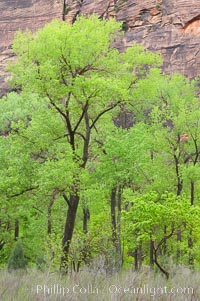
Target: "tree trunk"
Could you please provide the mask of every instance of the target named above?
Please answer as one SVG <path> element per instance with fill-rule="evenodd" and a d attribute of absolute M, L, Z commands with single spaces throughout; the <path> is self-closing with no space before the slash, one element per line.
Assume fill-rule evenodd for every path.
<path fill-rule="evenodd" d="M 62 21 L 65 21 L 66 9 L 67 7 L 66 0 L 63 0 L 63 8 L 62 17 Z"/>
<path fill-rule="evenodd" d="M 139 264 L 138 263 L 138 249 L 139 248 L 135 249 L 134 254 L 134 263 L 135 271 L 138 271 Z"/>
<path fill-rule="evenodd" d="M 152 240 L 151 243 L 152 243 L 153 259 L 155 264 L 164 275 L 165 273 L 166 278 L 169 279 L 169 272 L 164 269 L 160 264 L 158 261 L 158 252 L 162 244 L 162 242 L 165 240 L 162 240 L 158 245 L 156 249 L 155 244 Z M 172 234 L 172 232 L 169 236 L 168 234 L 168 239 Z M 166 237 L 167 239 L 167 236 Z"/>
<path fill-rule="evenodd" d="M 164 228 L 163 232 L 164 230 L 164 237 L 163 250 L 163 254 L 166 255 L 167 253 L 167 242 L 166 235 L 166 231 L 167 229 L 165 224 Z"/>
<path fill-rule="evenodd" d="M 135 248 L 134 255 L 135 271 L 141 270 L 140 269 L 142 266 L 142 244 L 141 242 L 136 250 Z"/>
<path fill-rule="evenodd" d="M 175 167 L 177 180 L 177 196 L 181 195 L 181 194 L 183 187 L 183 180 L 181 178 L 179 167 L 179 161 L 180 153 L 178 157 L 174 154 Z"/>
<path fill-rule="evenodd" d="M 5 243 L 3 239 L 1 239 L 0 242 L 0 251 L 2 249 Z M 0 232 L 4 233 L 3 232 L 2 225 L 2 221 L 0 218 Z"/>
<path fill-rule="evenodd" d="M 193 246 L 192 231 L 191 229 L 190 231 L 190 235 L 188 241 L 189 255 L 188 262 L 190 267 L 193 268 L 194 266 L 194 257 L 192 253 Z"/>
<path fill-rule="evenodd" d="M 51 219 L 52 207 L 54 203 L 54 199 L 52 199 L 48 205 L 48 214 L 47 229 L 47 234 L 50 235 L 52 231 L 52 221 Z"/>
<path fill-rule="evenodd" d="M 122 190 L 121 186 L 117 187 L 117 186 L 113 188 L 111 194 L 111 209 L 110 214 L 111 212 L 112 233 L 112 238 L 114 248 L 115 246 L 116 256 L 116 266 L 117 270 L 120 270 L 122 263 L 121 243 L 121 196 Z M 116 210 L 117 208 L 117 212 L 116 214 Z"/>
<path fill-rule="evenodd" d="M 164 269 L 160 264 L 158 261 L 157 254 L 158 248 L 157 251 L 155 248 L 154 250 L 154 261 L 157 267 L 159 268 L 162 273 L 164 273 L 165 277 L 166 275 L 167 281 L 169 278 L 169 272 Z"/>
<path fill-rule="evenodd" d="M 111 209 L 110 213 L 111 215 L 112 231 L 112 238 L 113 244 L 116 248 L 117 242 L 117 235 L 116 231 L 117 233 L 116 224 L 116 192 L 117 188 L 115 186 L 112 190 L 111 195 Z"/>
<path fill-rule="evenodd" d="M 61 259 L 61 269 L 62 269 L 66 272 L 68 271 L 69 251 L 70 246 L 72 238 L 75 225 L 76 215 L 80 197 L 79 196 L 79 190 L 76 188 L 74 188 L 77 185 L 74 185 L 73 190 L 73 193 L 71 193 L 68 202 L 68 208 L 66 220 L 62 242 L 63 251 L 63 255 Z"/>
<path fill-rule="evenodd" d="M 191 206 L 195 205 L 194 204 L 194 189 L 195 191 L 194 183 L 195 182 L 191 181 Z"/>
<path fill-rule="evenodd" d="M 189 255 L 188 262 L 190 267 L 193 268 L 194 266 L 194 257 L 192 253 L 193 245 L 192 230 L 190 230 L 189 238 L 188 241 Z M 194 204 L 194 192 L 195 188 L 194 183 L 195 182 L 191 181 L 191 206 L 195 205 Z"/>
<path fill-rule="evenodd" d="M 152 239 L 150 241 L 150 267 L 153 268 L 154 264 L 154 243 Z"/>
<path fill-rule="evenodd" d="M 121 243 L 121 203 L 122 189 L 120 185 L 118 189 L 117 200 L 117 207 L 118 211 L 117 216 L 117 245 L 116 249 L 117 253 L 118 267 L 120 271 L 122 264 L 122 260 Z"/>
<path fill-rule="evenodd" d="M 19 236 L 19 220 L 16 219 L 15 221 L 14 232 L 14 239 L 17 240 Z"/>
<path fill-rule="evenodd" d="M 84 207 L 83 210 L 83 230 L 84 234 L 87 234 L 88 230 L 87 225 L 88 221 L 90 218 L 90 212 L 88 207 Z"/>
<path fill-rule="evenodd" d="M 177 230 L 177 244 L 178 242 L 177 247 L 177 256 L 176 261 L 178 265 L 179 261 L 179 260 L 181 256 L 181 251 L 179 246 L 179 242 L 181 242 L 182 235 L 181 234 L 181 230 Z"/>
<path fill-rule="evenodd" d="M 177 196 L 181 195 L 181 194 L 183 187 L 183 182 L 180 175 L 179 164 L 179 158 L 175 155 L 174 154 L 175 164 L 177 180 Z M 177 259 L 177 265 L 179 262 L 179 260 L 181 256 L 181 251 L 178 244 L 177 247 L 177 256 L 176 261 Z M 177 230 L 177 243 L 181 242 L 181 230 Z"/>

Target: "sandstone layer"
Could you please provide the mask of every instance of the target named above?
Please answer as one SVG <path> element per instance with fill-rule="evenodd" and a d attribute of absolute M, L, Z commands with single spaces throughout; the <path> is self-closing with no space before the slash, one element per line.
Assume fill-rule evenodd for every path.
<path fill-rule="evenodd" d="M 86 15 L 94 13 L 103 18 L 115 18 L 123 23 L 123 28 L 125 32 L 125 37 L 116 45 L 121 51 L 135 42 L 143 43 L 144 47 L 156 52 L 161 53 L 163 57 L 163 68 L 166 73 L 180 72 L 188 77 L 192 78 L 200 75 L 200 0 L 115 0 L 16 0 L 0 0 L 0 31 L 1 35 L 0 44 L 0 94 L 5 93 L 6 86 L 5 81 L 6 76 L 5 67 L 7 61 L 13 57 L 12 46 L 11 48 L 14 33 L 19 29 L 23 30 L 28 29 L 35 31 L 53 18 L 59 18 L 73 23 L 79 15 Z"/>

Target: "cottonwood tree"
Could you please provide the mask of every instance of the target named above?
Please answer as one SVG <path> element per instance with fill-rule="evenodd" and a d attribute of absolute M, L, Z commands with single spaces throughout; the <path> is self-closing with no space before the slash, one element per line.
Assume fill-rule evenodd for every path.
<path fill-rule="evenodd" d="M 12 73 L 12 83 L 15 87 L 20 87 L 24 93 L 35 93 L 47 101 L 46 110 L 50 110 L 59 118 L 64 130 L 62 137 L 56 137 L 65 140 L 66 145 L 70 145 L 74 166 L 71 185 L 68 191 L 64 190 L 62 194 L 68 206 L 62 242 L 63 250 L 62 266 L 67 269 L 69 249 L 73 234 L 81 190 L 80 181 L 81 170 L 85 169 L 90 156 L 91 133 L 94 131 L 98 132 L 98 124 L 103 115 L 116 108 L 120 104 L 131 100 L 131 90 L 137 80 L 138 76 L 142 76 L 143 65 L 155 66 L 160 63 L 160 58 L 145 51 L 140 47 L 131 48 L 124 54 L 120 54 L 118 50 L 112 47 L 114 41 L 120 33 L 121 24 L 114 20 L 102 21 L 93 15 L 90 18 L 80 17 L 72 26 L 56 20 L 41 29 L 35 34 L 18 32 L 14 42 L 13 48 L 18 58 L 16 63 L 9 68 Z M 131 56 L 135 53 L 135 57 Z"/>

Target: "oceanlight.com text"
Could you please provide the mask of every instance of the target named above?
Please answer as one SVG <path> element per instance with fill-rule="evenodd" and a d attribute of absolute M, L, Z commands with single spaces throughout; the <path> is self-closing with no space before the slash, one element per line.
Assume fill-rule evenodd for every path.
<path fill-rule="evenodd" d="M 98 294 L 107 295 L 105 294 L 114 295 L 126 294 L 129 295 L 149 295 L 153 297 L 164 295 L 171 295 L 175 296 L 180 295 L 189 296 L 194 295 L 194 288 L 190 287 L 170 287 L 166 286 L 160 287 L 156 287 L 150 286 L 146 284 L 140 287 L 128 286 L 121 286 L 114 284 L 109 285 L 102 288 L 103 287 L 93 286 L 90 282 L 87 286 L 82 286 L 78 284 L 71 286 L 64 286 L 57 283 L 52 285 L 42 284 L 37 286 L 36 290 L 37 294 L 41 294 L 44 296 L 50 296 L 55 295 L 66 296 L 70 294 L 83 295 L 100 295 Z"/>
<path fill-rule="evenodd" d="M 149 287 L 151 286 L 145 284 L 144 286 L 140 287 L 132 287 L 134 286 L 128 287 L 124 287 L 116 285 L 115 286 L 114 284 L 109 286 L 108 291 L 111 294 L 125 294 L 142 295 L 146 295 L 155 296 L 167 294 L 180 295 L 180 294 L 187 295 L 193 295 L 194 293 L 194 288 L 190 287 L 170 287 L 166 286 L 162 287 Z"/>

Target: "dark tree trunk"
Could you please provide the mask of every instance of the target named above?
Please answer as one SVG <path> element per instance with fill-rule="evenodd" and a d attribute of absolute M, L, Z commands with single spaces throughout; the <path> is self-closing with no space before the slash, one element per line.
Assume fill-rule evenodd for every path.
<path fill-rule="evenodd" d="M 67 7 L 66 0 L 63 0 L 63 9 L 62 20 L 65 21 L 66 9 Z"/>
<path fill-rule="evenodd" d="M 112 231 L 112 238 L 113 244 L 116 248 L 117 240 L 117 235 L 116 218 L 116 197 L 117 189 L 115 186 L 112 190 L 111 195 L 111 212 L 110 210 L 111 215 Z"/>
<path fill-rule="evenodd" d="M 120 185 L 117 192 L 117 207 L 118 211 L 117 216 L 117 243 L 116 250 L 117 254 L 118 268 L 120 271 L 122 264 L 122 258 L 121 241 L 121 204 L 122 188 Z"/>
<path fill-rule="evenodd" d="M 141 269 L 142 265 L 143 256 L 142 251 L 142 243 L 140 243 L 138 249 L 138 268 Z"/>
<path fill-rule="evenodd" d="M 189 255 L 188 262 L 190 267 L 193 268 L 194 266 L 194 257 L 192 253 L 193 245 L 192 230 L 190 230 L 189 238 L 188 241 Z M 195 205 L 194 204 L 194 194 L 195 188 L 194 183 L 195 182 L 191 181 L 191 206 Z"/>
<path fill-rule="evenodd" d="M 66 220 L 62 242 L 63 251 L 63 255 L 61 259 L 61 269 L 62 269 L 66 272 L 68 271 L 69 251 L 70 246 L 73 234 L 75 223 L 77 210 L 79 202 L 80 197 L 79 196 L 79 192 L 78 190 L 73 188 L 74 192 L 70 194 L 70 196 L 68 202 L 68 208 Z"/>
<path fill-rule="evenodd" d="M 167 253 L 167 245 L 166 232 L 167 229 L 165 225 L 164 227 L 164 231 L 163 229 L 164 233 L 164 237 L 163 248 L 163 254 L 166 255 Z"/>
<path fill-rule="evenodd" d="M 183 187 L 183 182 L 180 175 L 179 166 L 179 160 L 176 155 L 174 155 L 175 165 L 176 174 L 177 178 L 177 196 L 181 195 L 181 194 Z"/>
<path fill-rule="evenodd" d="M 193 246 L 192 231 L 191 229 L 190 231 L 190 235 L 188 241 L 189 254 L 188 261 L 190 267 L 193 268 L 194 266 L 194 257 L 192 253 Z"/>
<path fill-rule="evenodd" d="M 17 240 L 19 236 L 19 220 L 16 219 L 15 221 L 14 232 L 14 239 Z"/>
<path fill-rule="evenodd" d="M 88 225 L 88 221 L 90 218 L 90 212 L 88 207 L 84 208 L 83 209 L 83 231 L 86 235 L 88 231 L 87 223 Z"/>
<path fill-rule="evenodd" d="M 142 265 L 142 246 L 141 242 L 137 249 L 135 249 L 134 254 L 134 259 L 135 271 L 141 270 L 140 269 Z"/>
<path fill-rule="evenodd" d="M 179 160 L 180 154 L 179 152 L 179 157 L 178 157 L 175 155 L 174 154 L 175 165 L 177 180 L 177 196 L 181 195 L 181 194 L 183 187 L 183 182 L 180 175 L 179 166 Z M 177 256 L 176 261 L 177 259 L 177 265 L 181 256 L 181 251 L 178 245 L 177 248 Z M 177 230 L 177 243 L 181 242 L 181 230 Z"/>
<path fill-rule="evenodd" d="M 195 188 L 194 183 L 195 182 L 191 181 L 191 206 L 195 205 L 194 204 L 194 194 Z"/>
<path fill-rule="evenodd" d="M 121 186 L 117 187 L 117 186 L 113 188 L 111 194 L 111 209 L 110 209 L 112 229 L 112 238 L 113 244 L 115 248 L 116 254 L 116 267 L 119 271 L 122 265 L 122 261 L 121 242 L 121 198 L 122 188 Z"/>
<path fill-rule="evenodd" d="M 177 246 L 177 257 L 176 260 L 178 265 L 179 261 L 179 260 L 181 256 L 181 251 L 179 246 L 178 244 Z M 177 242 L 179 245 L 179 241 L 180 243 L 182 238 L 181 231 L 182 230 L 177 230 Z"/>
<path fill-rule="evenodd" d="M 164 240 L 162 240 L 158 245 L 158 247 L 156 248 L 154 243 L 152 240 L 152 246 L 153 252 L 154 262 L 155 264 L 159 269 L 166 277 L 168 280 L 169 278 L 169 272 L 165 270 L 165 268 L 161 266 L 161 265 L 158 261 L 158 252 Z M 170 234 L 168 237 L 169 237 L 172 235 Z"/>
<path fill-rule="evenodd" d="M 153 268 L 154 264 L 154 243 L 152 239 L 150 241 L 150 267 Z"/>
<path fill-rule="evenodd" d="M 0 240 L 0 250 L 3 249 L 4 244 L 5 244 L 4 240 L 2 240 L 4 239 Z M 2 221 L 0 218 L 0 232 L 4 233 L 3 232 L 2 225 Z"/>
<path fill-rule="evenodd" d="M 165 275 L 168 280 L 169 278 L 169 272 L 164 269 L 160 264 L 158 261 L 157 254 L 158 248 L 156 251 L 154 248 L 154 261 L 156 265 L 160 270 Z"/>
<path fill-rule="evenodd" d="M 47 234 L 50 235 L 52 231 L 52 221 L 51 219 L 52 207 L 54 203 L 54 199 L 52 199 L 49 204 L 48 207 L 48 214 L 47 229 Z"/>
<path fill-rule="evenodd" d="M 138 271 L 139 267 L 138 260 L 138 249 L 139 248 L 135 249 L 134 254 L 134 265 L 135 271 Z"/>

